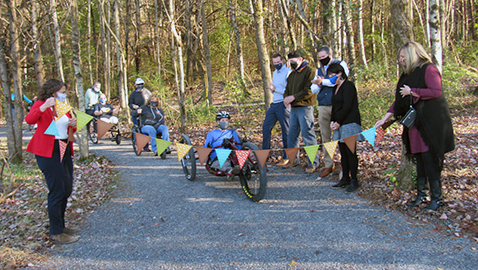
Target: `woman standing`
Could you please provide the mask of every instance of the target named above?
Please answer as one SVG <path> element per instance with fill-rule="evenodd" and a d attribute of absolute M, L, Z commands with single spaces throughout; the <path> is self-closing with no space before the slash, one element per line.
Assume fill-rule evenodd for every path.
<path fill-rule="evenodd" d="M 342 139 L 358 134 L 357 141 L 363 141 L 360 113 L 358 107 L 357 91 L 355 86 L 351 81 L 347 80 L 347 76 L 342 66 L 338 63 L 333 63 L 328 67 L 327 72 L 332 81 L 336 79 L 336 84 L 333 90 L 332 100 L 331 127 L 333 131 L 333 140 L 339 140 L 339 148 L 341 155 L 341 162 L 343 175 L 341 179 L 337 184 L 332 186 L 332 188 L 343 188 L 347 187 L 345 193 L 353 193 L 358 187 L 357 173 L 358 169 L 358 159 L 355 148 L 353 153 Z"/>
<path fill-rule="evenodd" d="M 422 45 L 416 42 L 408 42 L 398 50 L 397 59 L 403 70 L 396 87 L 395 101 L 382 119 L 376 122 L 375 126 L 380 128 L 392 115 L 399 121 L 408 111 L 412 102 L 413 106 L 417 112 L 417 117 L 415 123 L 411 128 L 403 127 L 402 139 L 408 158 L 412 153 L 416 160 L 417 180 L 417 195 L 416 200 L 406 205 L 410 207 L 415 207 L 426 201 L 424 189 L 427 181 L 429 182 L 431 194 L 431 201 L 426 210 L 435 211 L 443 205 L 441 183 L 441 173 L 443 166 L 444 154 L 454 149 L 454 136 L 449 109 L 442 91 L 441 75 L 437 68 L 431 63 L 431 59 L 424 49 Z"/>
<path fill-rule="evenodd" d="M 68 197 L 71 195 L 73 179 L 73 164 L 72 160 L 73 150 L 72 142 L 68 142 L 68 131 L 76 132 L 76 120 L 68 113 L 54 122 L 58 131 L 56 135 L 44 134 L 55 118 L 55 108 L 56 100 L 65 101 L 66 97 L 67 84 L 57 79 L 50 79 L 43 84 L 39 91 L 38 100 L 34 105 L 25 119 L 29 125 L 37 124 L 38 126 L 26 150 L 35 154 L 38 166 L 44 175 L 49 190 L 48 199 L 48 209 L 50 225 L 50 233 L 54 241 L 65 244 L 76 242 L 78 237 L 71 236 L 80 230 L 72 227 L 68 228 L 65 227 L 65 214 Z M 67 145 L 63 161 L 60 157 L 60 140 Z"/>

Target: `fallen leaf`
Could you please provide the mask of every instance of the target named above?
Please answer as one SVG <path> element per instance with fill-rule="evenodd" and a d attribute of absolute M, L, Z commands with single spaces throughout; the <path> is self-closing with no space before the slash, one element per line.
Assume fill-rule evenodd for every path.
<path fill-rule="evenodd" d="M 290 267 L 295 267 L 297 264 L 297 262 L 293 260 L 288 264 Z"/>

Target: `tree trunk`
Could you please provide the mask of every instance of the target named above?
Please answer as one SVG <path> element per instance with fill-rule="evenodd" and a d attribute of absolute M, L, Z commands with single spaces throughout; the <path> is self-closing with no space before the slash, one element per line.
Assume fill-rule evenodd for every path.
<path fill-rule="evenodd" d="M 101 38 L 100 44 L 102 55 L 103 60 L 102 61 L 104 70 L 102 78 L 103 82 L 102 81 L 103 86 L 104 84 L 103 91 L 108 97 L 109 88 L 108 90 L 107 79 L 107 60 L 108 54 L 107 49 L 106 28 L 105 30 L 106 26 L 105 27 L 106 22 L 106 18 L 104 6 L 105 6 L 105 0 L 99 0 L 98 12 L 99 14 L 100 36 L 100 40 Z"/>
<path fill-rule="evenodd" d="M 358 0 L 358 11 L 359 13 L 358 18 L 359 22 L 358 23 L 358 29 L 359 33 L 358 33 L 360 45 L 360 53 L 362 64 L 364 65 L 365 69 L 368 69 L 367 59 L 366 57 L 364 39 L 363 20 L 363 0 Z"/>
<path fill-rule="evenodd" d="M 136 21 L 135 30 L 135 45 L 134 49 L 135 51 L 134 56 L 135 54 L 136 73 L 140 73 L 140 66 L 141 62 L 140 55 L 140 38 L 141 28 L 140 9 L 140 4 L 139 0 L 135 0 L 136 11 L 135 16 Z"/>
<path fill-rule="evenodd" d="M 89 75 L 89 85 L 93 85 L 93 74 L 91 58 L 91 42 L 92 36 L 91 17 L 91 12 L 92 14 L 91 5 L 91 0 L 88 0 L 87 7 L 87 55 L 87 60 Z"/>
<path fill-rule="evenodd" d="M 277 0 L 280 1 L 280 7 L 282 8 L 285 19 L 287 23 L 287 27 L 289 35 L 290 42 L 292 43 L 292 50 L 297 50 L 297 42 L 295 32 L 292 25 L 289 13 L 288 5 L 286 4 L 286 0 Z"/>
<path fill-rule="evenodd" d="M 313 33 L 312 29 L 306 17 L 302 2 L 302 0 L 295 0 L 296 2 L 296 14 L 306 31 L 309 35 L 310 42 L 312 43 L 310 51 L 311 51 L 314 62 L 317 67 L 318 61 L 318 43 L 316 38 L 315 33 Z"/>
<path fill-rule="evenodd" d="M 236 46 L 237 64 L 237 71 L 239 74 L 241 83 L 245 89 L 245 79 L 244 62 L 243 55 L 241 47 L 241 43 L 240 34 L 237 23 L 236 19 L 235 10 L 235 6 L 233 0 L 229 0 L 229 8 L 231 19 L 231 23 L 233 28 L 235 39 Z"/>
<path fill-rule="evenodd" d="M 431 54 L 433 62 L 436 66 L 441 73 L 442 71 L 442 53 L 440 25 L 440 14 L 439 10 L 440 8 L 439 4 L 439 0 L 430 0 L 430 8 L 429 12 L 430 16 L 430 34 Z"/>
<path fill-rule="evenodd" d="M 105 62 L 105 84 L 104 91 L 108 101 L 109 99 L 110 101 L 111 91 L 111 33 L 105 29 L 106 34 L 105 55 L 104 64 Z M 110 29 L 111 21 L 111 6 L 110 1 L 106 1 L 106 11 L 105 17 L 106 19 L 104 23 L 108 29 Z"/>
<path fill-rule="evenodd" d="M 116 46 L 117 65 L 118 73 L 118 89 L 120 100 L 120 108 L 125 109 L 127 105 L 127 93 L 126 71 L 126 67 L 124 55 L 122 51 L 121 44 L 121 38 L 120 21 L 119 17 L 120 9 L 120 5 L 119 0 L 115 0 L 114 5 L 114 20 L 115 24 Z"/>
<path fill-rule="evenodd" d="M 38 19 L 37 15 L 38 7 L 38 1 L 31 1 L 31 9 L 32 31 L 32 42 L 34 57 L 36 78 L 39 86 L 43 85 L 44 81 L 45 74 L 43 64 L 43 58 L 41 50 L 41 46 L 39 42 Z"/>
<path fill-rule="evenodd" d="M 187 85 L 191 85 L 193 82 L 193 58 L 194 58 L 192 50 L 193 44 L 193 40 L 191 20 L 193 20 L 192 13 L 192 9 L 191 0 L 186 0 L 184 1 L 185 7 L 185 14 L 186 16 L 184 21 L 186 34 L 186 58 L 187 56 L 186 63 L 186 77 Z M 202 8 L 205 6 L 202 4 L 197 8 Z"/>
<path fill-rule="evenodd" d="M 55 57 L 56 59 L 58 71 L 58 75 L 61 81 L 65 81 L 64 76 L 62 62 L 62 55 L 60 35 L 60 28 L 58 23 L 56 7 L 56 0 L 50 0 L 51 10 L 52 21 L 54 29 L 54 40 L 55 38 L 54 47 Z"/>
<path fill-rule="evenodd" d="M 404 43 L 414 40 L 413 28 L 412 19 L 410 15 L 410 0 L 390 0 L 392 34 L 394 38 L 394 45 L 395 51 L 399 49 Z"/>
<path fill-rule="evenodd" d="M 5 48 L 4 36 L 0 36 L 0 68 L 1 84 L 3 89 L 5 117 L 7 129 L 7 138 L 15 138 L 15 134 L 13 125 L 12 112 L 11 96 L 9 79 L 8 74 L 9 74 L 9 70 L 7 66 L 6 57 L 4 48 Z M 15 139 L 11 140 L 7 140 L 8 151 L 9 159 L 15 155 Z"/>
<path fill-rule="evenodd" d="M 331 6 L 331 2 L 335 0 L 323 0 L 322 3 L 321 9 L 322 23 L 322 40 L 323 44 L 329 44 L 329 47 L 333 38 L 331 35 L 331 20 L 335 20 L 333 16 L 330 12 Z"/>
<path fill-rule="evenodd" d="M 158 68 L 158 77 L 161 81 L 161 68 L 160 51 L 161 53 L 160 46 L 159 25 L 159 17 L 158 13 L 159 9 L 158 0 L 155 0 L 155 27 L 156 45 L 157 56 Z"/>
<path fill-rule="evenodd" d="M 72 34 L 73 66 L 75 75 L 77 92 L 78 93 L 79 111 L 85 111 L 85 95 L 83 83 L 83 77 L 81 69 L 80 52 L 80 43 L 79 37 L 80 35 L 78 25 L 78 11 L 77 0 L 70 0 L 71 6 L 71 18 Z M 80 157 L 85 158 L 88 156 L 89 150 L 87 131 L 85 127 L 79 132 L 79 138 L 78 142 L 80 151 Z"/>
<path fill-rule="evenodd" d="M 347 3 L 343 0 L 342 0 L 343 12 L 343 19 L 345 27 L 346 32 L 346 36 L 347 42 L 346 41 L 348 56 L 347 63 L 349 67 L 349 80 L 354 81 L 354 73 L 355 59 L 356 57 L 354 45 L 355 44 L 354 39 L 354 32 L 352 26 L 352 20 L 350 3 L 348 1 Z"/>
<path fill-rule="evenodd" d="M 252 12 L 255 29 L 256 43 L 258 54 L 258 56 L 261 68 L 264 95 L 265 111 L 269 108 L 272 101 L 272 95 L 269 90 L 268 85 L 272 82 L 269 57 L 267 50 L 264 34 L 264 24 L 262 15 L 263 9 L 262 5 L 262 1 L 258 0 L 250 0 L 250 11 Z"/>
<path fill-rule="evenodd" d="M 209 45 L 209 41 L 207 27 L 207 23 L 205 11 L 205 4 L 203 0 L 201 0 L 200 3 L 200 9 L 202 22 L 203 38 L 203 44 L 205 60 L 206 67 L 207 85 L 206 84 L 207 92 L 206 90 L 207 96 L 207 104 L 209 105 L 213 105 L 213 99 L 212 95 L 213 93 L 212 70 L 210 50 Z"/>

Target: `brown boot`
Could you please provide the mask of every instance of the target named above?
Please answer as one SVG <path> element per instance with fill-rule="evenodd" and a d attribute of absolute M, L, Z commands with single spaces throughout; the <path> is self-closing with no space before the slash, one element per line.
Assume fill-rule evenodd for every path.
<path fill-rule="evenodd" d="M 64 229 L 64 233 L 69 235 L 73 235 L 78 233 L 80 232 L 80 228 L 77 226 L 68 226 L 70 227 L 65 227 Z"/>
<path fill-rule="evenodd" d="M 328 168 L 324 168 L 324 169 L 319 176 L 321 177 L 325 177 L 326 176 L 334 171 L 334 168 L 332 167 Z"/>
<path fill-rule="evenodd" d="M 65 233 L 61 233 L 63 234 L 52 235 L 51 237 L 53 241 L 54 242 L 58 244 L 70 244 L 78 241 L 80 237 L 76 236 L 71 236 Z"/>

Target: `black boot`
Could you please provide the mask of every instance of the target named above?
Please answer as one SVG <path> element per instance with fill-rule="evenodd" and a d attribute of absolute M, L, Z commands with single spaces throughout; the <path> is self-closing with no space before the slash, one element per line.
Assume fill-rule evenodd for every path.
<path fill-rule="evenodd" d="M 431 201 L 430 205 L 425 208 L 424 211 L 436 211 L 439 207 L 443 206 L 443 200 L 441 188 L 441 181 L 442 180 L 439 179 L 435 180 L 429 180 L 430 189 L 431 193 Z"/>
<path fill-rule="evenodd" d="M 340 181 L 336 184 L 332 186 L 333 189 L 337 189 L 344 188 L 348 185 L 349 185 L 351 181 L 350 179 L 345 179 L 343 176 Z"/>
<path fill-rule="evenodd" d="M 346 188 L 345 193 L 350 193 L 355 192 L 358 187 L 359 187 L 358 182 L 358 180 L 356 179 L 351 179 L 350 185 Z"/>
<path fill-rule="evenodd" d="M 411 208 L 419 206 L 422 203 L 426 202 L 426 193 L 423 191 L 425 187 L 426 183 L 426 177 L 418 177 L 417 180 L 417 195 L 416 199 L 412 202 L 411 203 L 407 203 L 407 206 Z"/>

